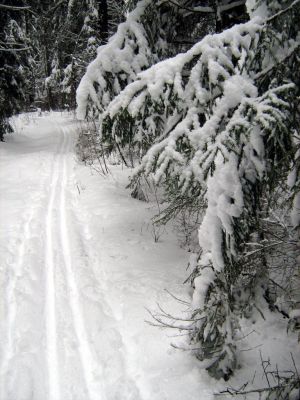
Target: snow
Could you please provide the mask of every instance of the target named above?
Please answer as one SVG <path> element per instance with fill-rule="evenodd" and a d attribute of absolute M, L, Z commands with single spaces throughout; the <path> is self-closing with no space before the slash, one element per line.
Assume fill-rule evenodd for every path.
<path fill-rule="evenodd" d="M 295 191 L 295 195 L 293 200 L 293 204 L 291 212 L 291 222 L 293 227 L 296 228 L 300 225 L 300 195 L 299 191 Z M 292 189 L 296 189 L 299 180 L 297 172 L 297 168 L 298 167 L 294 166 L 288 176 L 287 181 L 288 186 Z M 296 163 L 297 163 L 300 157 L 300 151 L 299 148 L 296 152 L 295 157 Z M 294 143 L 295 141 L 295 146 L 299 145 L 299 140 L 295 138 Z"/>
<path fill-rule="evenodd" d="M 208 268 L 203 268 L 201 271 L 201 275 L 197 276 L 194 280 L 195 290 L 193 294 L 193 300 L 192 304 L 194 309 L 195 309 L 199 308 L 200 310 L 204 309 L 205 303 L 205 297 L 206 297 L 209 286 L 214 279 L 215 278 L 215 274 L 211 268 L 207 267 Z"/>
<path fill-rule="evenodd" d="M 128 181 L 128 173 L 119 166 L 110 166 L 112 175 L 103 177 L 77 162 L 74 151 L 78 127 L 70 115 L 55 113 L 41 115 L 36 114 L 18 116 L 14 121 L 15 133 L 6 137 L 6 142 L 0 144 L 0 247 L 2 263 L 0 269 L 0 390 L 0 400 L 170 400 L 208 400 L 213 398 L 213 392 L 220 386 L 206 376 L 190 353 L 178 351 L 169 346 L 175 332 L 162 331 L 145 323 L 150 318 L 146 309 L 155 310 L 157 302 L 176 316 L 182 314 L 182 307 L 164 289 L 181 298 L 189 299 L 188 288 L 181 285 L 186 277 L 187 254 L 178 247 L 174 233 L 166 231 L 156 243 L 153 239 L 150 219 L 155 212 L 153 204 L 134 200 L 125 188 Z"/>
<path fill-rule="evenodd" d="M 259 5 L 258 6 L 259 2 L 256 0 L 247 0 L 246 3 L 247 11 L 250 17 L 252 18 L 258 16 L 259 16 L 265 19 L 269 16 L 269 12 L 267 4 L 263 3 Z"/>
<path fill-rule="evenodd" d="M 236 157 L 232 155 L 228 163 L 224 164 L 221 161 L 217 167 L 213 177 L 209 177 L 207 187 L 207 194 L 208 206 L 203 220 L 199 229 L 199 244 L 203 250 L 211 253 L 214 267 L 216 270 L 221 271 L 224 265 L 222 250 L 223 232 L 232 235 L 230 239 L 234 242 L 232 222 L 233 217 L 238 218 L 241 214 L 243 210 L 243 196 L 241 184 L 238 175 L 236 166 L 237 162 Z M 232 251 L 234 251 L 234 246 L 232 246 Z"/>
<path fill-rule="evenodd" d="M 97 57 L 88 67 L 83 77 L 77 90 L 76 100 L 78 105 L 77 112 L 77 117 L 82 120 L 86 117 L 88 104 L 91 99 L 96 105 L 99 110 L 108 105 L 114 96 L 118 95 L 125 80 L 129 83 L 135 80 L 138 73 L 151 65 L 153 56 L 151 54 L 142 23 L 140 21 L 146 8 L 151 4 L 151 0 L 141 0 L 132 12 L 128 14 L 127 19 L 124 23 L 120 24 L 116 33 L 112 36 L 107 44 L 99 47 L 97 50 Z M 110 74 L 115 75 L 115 81 L 110 90 L 108 83 Z"/>
<path fill-rule="evenodd" d="M 2 262 L 0 269 L 0 288 L 2 295 L 0 301 L 0 400 L 101 400 L 206 400 L 213 399 L 213 394 L 229 386 L 237 388 L 248 382 L 247 388 L 266 387 L 260 357 L 270 360 L 269 370 L 293 371 L 292 353 L 297 366 L 300 362 L 296 352 L 297 336 L 286 329 L 286 319 L 270 312 L 264 304 L 258 306 L 265 316 L 265 321 L 259 312 L 251 319 L 242 319 L 238 341 L 238 359 L 242 367 L 229 383 L 211 380 L 202 369 L 206 364 L 197 362 L 192 354 L 171 348 L 170 343 L 189 348 L 185 337 L 179 336 L 177 331 L 162 331 L 145 323 L 150 317 L 146 309 L 157 310 L 156 302 L 173 315 L 186 316 L 186 308 L 173 300 L 164 289 L 189 302 L 188 288 L 181 285 L 186 277 L 187 254 L 179 248 L 173 233 L 167 229 L 156 243 L 152 235 L 151 218 L 156 211 L 153 204 L 133 200 L 125 188 L 128 181 L 128 171 L 117 165 L 110 165 L 111 175 L 103 177 L 76 161 L 74 149 L 78 127 L 70 115 L 55 113 L 41 116 L 37 113 L 15 119 L 15 133 L 6 137 L 6 142 L 0 144 L 0 247 Z M 220 195 L 209 193 L 220 201 L 224 196 L 229 217 L 238 213 L 240 195 L 236 190 L 234 169 L 229 167 L 217 173 L 217 186 L 208 190 L 221 191 Z M 198 263 L 202 267 L 200 276 L 196 278 L 192 306 L 202 308 L 204 298 L 215 273 L 211 267 L 212 255 L 205 251 Z M 292 318 L 299 319 L 300 312 L 296 308 L 291 314 Z M 193 253 L 190 258 L 191 268 L 197 261 L 197 256 Z M 216 218 L 225 218 L 219 211 L 216 204 Z M 255 137 L 255 145 L 261 147 L 259 142 Z M 228 202 L 227 196 L 236 200 Z"/>
<path fill-rule="evenodd" d="M 239 379 L 234 378 L 231 382 L 232 387 L 240 387 L 241 382 L 247 383 L 247 389 L 252 389 L 262 387 L 266 388 L 268 385 L 263 369 L 262 360 L 264 361 L 271 387 L 277 385 L 276 372 L 278 368 L 279 376 L 290 376 L 295 372 L 294 359 L 296 367 L 299 368 L 299 352 L 297 352 L 298 344 L 297 336 L 290 332 L 286 332 L 286 319 L 275 313 L 271 312 L 261 304 L 265 320 L 257 312 L 256 321 L 245 319 L 241 321 L 241 334 L 238 342 L 240 346 L 238 357 L 241 363 L 244 365 L 239 374 Z M 258 398 L 257 394 L 253 394 L 246 397 L 247 400 L 255 400 Z M 254 330 L 254 322 L 256 322 Z"/>
<path fill-rule="evenodd" d="M 299 227 L 300 223 L 300 196 L 299 192 L 296 194 L 294 198 L 293 205 L 291 213 L 291 221 L 294 228 L 295 228 Z"/>

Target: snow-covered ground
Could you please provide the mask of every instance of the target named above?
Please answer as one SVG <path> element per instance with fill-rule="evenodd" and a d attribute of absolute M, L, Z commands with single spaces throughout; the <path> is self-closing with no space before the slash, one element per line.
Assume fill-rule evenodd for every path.
<path fill-rule="evenodd" d="M 154 214 L 153 205 L 132 199 L 126 189 L 127 173 L 118 166 L 111 166 L 112 176 L 103 177 L 77 162 L 74 149 L 78 127 L 70 116 L 53 113 L 44 116 L 24 115 L 15 120 L 15 134 L 6 136 L 6 142 L 0 144 L 0 258 L 0 400 L 210 400 L 217 387 L 200 369 L 195 359 L 187 352 L 181 352 L 170 348 L 171 332 L 167 333 L 144 323 L 149 318 L 146 308 L 155 309 L 158 302 L 174 314 L 179 313 L 181 306 L 166 293 L 165 287 L 178 297 L 185 296 L 182 281 L 187 277 L 184 267 L 187 263 L 186 253 L 178 248 L 174 233 L 165 231 L 158 242 L 154 241 L 150 218 Z"/>
<path fill-rule="evenodd" d="M 157 211 L 155 204 L 133 200 L 127 188 L 128 172 L 120 166 L 109 166 L 112 174 L 104 177 L 78 162 L 74 150 L 79 126 L 69 114 L 52 113 L 45 115 L 22 115 L 14 120 L 15 133 L 6 137 L 6 142 L 0 145 L 0 400 L 211 400 L 215 393 L 230 387 L 247 391 L 257 387 L 267 387 L 265 366 L 271 386 L 277 384 L 276 371 L 290 376 L 300 364 L 300 357 L 296 335 L 286 331 L 286 320 L 273 312 L 265 322 L 257 312 L 256 326 L 251 319 L 242 321 L 239 343 L 238 359 L 242 367 L 230 382 L 211 380 L 190 353 L 173 349 L 170 344 L 184 341 L 177 331 L 162 331 L 144 322 L 150 319 L 147 309 L 157 310 L 157 303 L 173 315 L 186 316 L 184 306 L 174 300 L 165 289 L 177 297 L 189 299 L 188 286 L 181 285 L 188 273 L 185 269 L 187 262 L 187 253 L 179 248 L 175 234 L 169 229 L 159 233 L 159 240 L 155 241 L 151 218 Z M 238 398 L 257 399 L 259 394 L 248 394 Z M 232 398 L 228 393 L 218 399 Z"/>

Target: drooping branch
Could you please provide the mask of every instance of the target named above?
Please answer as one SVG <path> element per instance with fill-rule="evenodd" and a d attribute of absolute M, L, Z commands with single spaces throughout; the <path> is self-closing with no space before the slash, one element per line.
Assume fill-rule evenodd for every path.
<path fill-rule="evenodd" d="M 292 4 L 284 9 L 273 15 L 266 20 L 267 23 L 270 22 L 280 16 L 281 16 L 290 10 L 296 5 L 300 2 L 300 0 L 295 0 Z"/>
<path fill-rule="evenodd" d="M 31 7 L 29 6 L 15 6 L 0 4 L 0 9 L 3 9 L 15 11 L 22 11 L 31 10 Z"/>
<path fill-rule="evenodd" d="M 177 1 L 173 0 L 168 0 L 166 1 L 170 3 L 181 9 L 194 13 L 216 13 L 214 12 L 221 13 L 225 11 L 228 11 L 236 7 L 243 6 L 246 2 L 246 0 L 239 0 L 232 3 L 217 6 L 216 9 L 212 7 L 208 6 L 197 6 L 193 8 L 183 6 L 177 3 Z"/>
<path fill-rule="evenodd" d="M 30 50 L 30 47 L 18 48 L 1 48 L 0 46 L 0 52 L 9 52 L 22 51 L 26 51 Z"/>
<path fill-rule="evenodd" d="M 198 6 L 195 8 L 188 8 L 190 7 L 183 6 L 179 4 L 174 0 L 168 0 L 166 1 L 174 5 L 179 8 L 190 12 L 197 13 L 214 13 L 215 11 L 212 7 L 206 6 Z"/>

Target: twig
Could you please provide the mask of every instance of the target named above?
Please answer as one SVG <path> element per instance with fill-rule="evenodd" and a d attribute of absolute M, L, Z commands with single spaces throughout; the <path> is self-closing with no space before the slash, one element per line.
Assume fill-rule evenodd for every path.
<path fill-rule="evenodd" d="M 194 13 L 213 13 L 216 11 L 211 7 L 205 7 L 201 6 L 197 7 L 199 9 L 197 10 L 196 10 L 192 8 L 186 7 L 179 4 L 173 0 L 168 0 L 166 1 L 176 6 L 181 9 Z"/>
<path fill-rule="evenodd" d="M 281 15 L 285 13 L 295 6 L 297 4 L 300 2 L 300 0 L 295 0 L 292 4 L 283 10 L 280 11 L 267 19 L 266 19 L 265 23 L 266 21 L 267 23 L 271 21 Z"/>
<path fill-rule="evenodd" d="M 215 393 L 215 396 L 220 396 L 224 394 L 228 394 L 232 396 L 243 395 L 245 395 L 253 393 L 260 393 L 267 392 L 278 389 L 283 388 L 289 386 L 289 384 L 284 384 L 280 385 L 277 385 L 272 387 L 256 389 L 245 391 L 240 391 L 233 389 L 232 393 L 230 390 L 230 389 L 217 393 Z"/>
<path fill-rule="evenodd" d="M 3 52 L 9 52 L 22 51 L 26 51 L 31 49 L 30 47 L 16 48 L 6 48 L 0 47 L 0 51 Z"/>
<path fill-rule="evenodd" d="M 262 346 L 262 344 L 260 344 L 256 346 L 251 348 L 245 349 L 241 349 L 240 352 L 244 352 L 253 350 Z"/>
<path fill-rule="evenodd" d="M 290 352 L 293 363 L 297 376 L 299 384 L 299 392 L 298 394 L 300 399 L 300 379 L 297 367 L 296 368 L 296 364 L 292 353 L 291 354 Z"/>
<path fill-rule="evenodd" d="M 260 357 L 263 370 L 265 376 L 268 384 L 269 388 L 271 387 L 270 384 L 266 370 L 267 368 L 270 364 L 269 359 L 267 362 L 265 361 L 263 361 L 262 356 L 261 350 L 259 353 L 260 353 Z M 267 363 L 267 365 L 265 366 L 266 362 Z"/>
<path fill-rule="evenodd" d="M 265 250 L 278 245 L 284 243 L 283 241 L 277 241 L 279 242 L 272 243 L 266 246 L 264 246 L 258 249 L 251 251 L 247 253 L 243 256 L 244 258 L 249 257 L 250 257 L 255 254 L 257 253 Z"/>
<path fill-rule="evenodd" d="M 240 338 L 236 339 L 236 341 L 243 340 L 244 339 L 253 333 L 258 333 L 254 330 L 251 331 L 247 334 Z"/>
<path fill-rule="evenodd" d="M 265 320 L 265 318 L 263 312 L 257 307 L 258 306 L 254 304 L 254 306 L 260 314 L 263 319 Z"/>
<path fill-rule="evenodd" d="M 178 317 L 175 317 L 163 310 L 161 306 L 157 303 L 157 306 L 162 313 L 159 316 L 174 320 L 185 322 L 193 322 L 201 320 L 205 318 L 206 317 L 201 317 L 197 319 L 186 319 Z"/>
<path fill-rule="evenodd" d="M 171 323 L 164 321 L 148 309 L 146 309 L 153 319 L 153 320 L 157 322 L 157 324 L 152 321 L 145 320 L 145 322 L 152 326 L 154 326 L 164 328 L 169 328 L 176 329 L 181 331 L 182 330 L 190 331 L 194 330 L 194 328 L 190 326 L 181 326 L 175 325 L 175 321 L 173 326 Z"/>
<path fill-rule="evenodd" d="M 255 378 L 256 374 L 256 370 L 255 370 L 251 383 L 253 385 Z"/>
<path fill-rule="evenodd" d="M 299 381 L 300 381 L 299 373 L 298 372 L 294 358 L 292 353 L 290 351 L 290 353 L 293 363 L 295 370 L 296 373 Z"/>
<path fill-rule="evenodd" d="M 164 289 L 170 296 L 176 300 L 181 303 L 189 306 L 190 304 L 190 303 L 177 297 L 170 292 L 169 290 L 165 289 Z"/>
<path fill-rule="evenodd" d="M 1 8 L 4 9 L 18 11 L 29 10 L 32 8 L 29 6 L 15 6 L 0 4 L 0 10 Z"/>

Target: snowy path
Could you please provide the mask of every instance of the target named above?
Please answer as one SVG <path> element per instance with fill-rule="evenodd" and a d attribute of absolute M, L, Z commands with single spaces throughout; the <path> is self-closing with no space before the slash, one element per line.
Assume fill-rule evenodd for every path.
<path fill-rule="evenodd" d="M 61 133 L 62 138 L 60 147 L 53 164 L 53 171 L 50 185 L 51 191 L 46 216 L 46 249 L 45 258 L 46 286 L 45 290 L 46 294 L 46 344 L 48 375 L 48 387 L 49 399 L 54 400 L 62 398 L 66 398 L 66 393 L 61 397 L 61 384 L 59 380 L 59 367 L 61 362 L 58 358 L 58 354 L 59 350 L 57 329 L 60 300 L 56 292 L 55 265 L 61 266 L 61 273 L 66 286 L 67 293 L 63 293 L 67 299 L 71 317 L 73 334 L 78 350 L 78 361 L 83 379 L 82 386 L 86 388 L 87 393 L 82 394 L 88 399 L 94 400 L 100 391 L 101 387 L 99 383 L 94 379 L 93 374 L 97 369 L 97 365 L 92 354 L 94 354 L 90 347 L 80 304 L 80 295 L 79 290 L 73 270 L 73 262 L 71 253 L 69 234 L 70 225 L 68 224 L 66 199 L 68 183 L 67 177 L 68 173 L 68 156 L 73 148 L 71 137 L 72 132 L 62 128 Z M 55 262 L 55 254 L 57 248 L 61 258 L 59 263 Z M 57 246 L 53 246 L 56 238 Z M 78 376 L 76 381 L 80 380 L 80 376 Z M 64 326 L 60 328 L 63 330 Z"/>
<path fill-rule="evenodd" d="M 169 400 L 188 400 L 199 399 L 199 391 L 203 392 L 203 399 L 211 399 L 211 394 L 200 381 L 196 363 L 185 354 L 179 353 L 170 354 L 169 341 L 161 332 L 143 323 L 147 316 L 144 307 L 150 307 L 163 298 L 163 290 L 168 284 L 171 272 L 173 282 L 181 282 L 180 270 L 184 261 L 184 253 L 176 250 L 171 241 L 160 245 L 153 243 L 150 231 L 146 230 L 149 213 L 144 204 L 132 200 L 124 190 L 122 181 L 124 174 L 116 170 L 117 178 L 100 180 L 99 175 L 91 175 L 90 170 L 77 164 L 74 154 L 77 126 L 70 118 L 55 113 L 41 118 L 34 117 L 26 123 L 25 117 L 17 120 L 17 133 L 8 138 L 0 147 L 0 220 L 0 249 L 3 259 L 0 269 L 0 289 L 3 294 L 0 303 L 0 400 Z"/>

